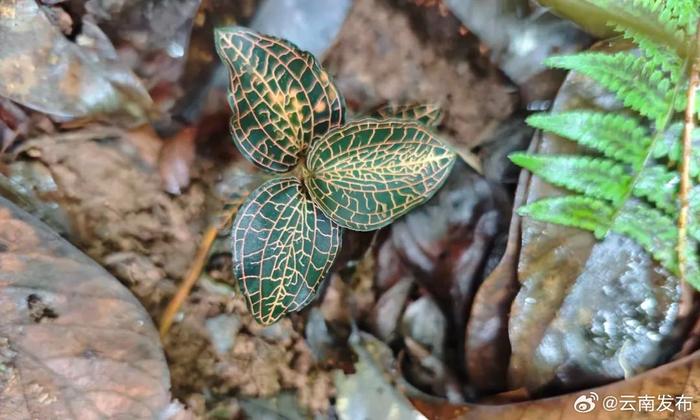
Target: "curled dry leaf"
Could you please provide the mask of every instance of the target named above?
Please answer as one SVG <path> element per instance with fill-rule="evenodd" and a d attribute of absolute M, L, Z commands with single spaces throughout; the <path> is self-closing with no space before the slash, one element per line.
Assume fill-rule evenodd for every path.
<path fill-rule="evenodd" d="M 470 381 L 475 388 L 483 392 L 497 392 L 507 389 L 507 373 L 510 354 L 510 344 L 508 334 L 508 327 L 511 304 L 519 288 L 517 277 L 517 267 L 520 250 L 520 236 L 521 218 L 515 211 L 512 215 L 505 252 L 499 263 L 482 283 L 477 291 L 472 304 L 465 336 L 465 362 Z M 522 203 L 526 189 L 520 187 L 514 200 L 514 209 Z M 520 176 L 521 184 L 526 184 L 530 177 L 529 173 L 523 171 Z"/>
<path fill-rule="evenodd" d="M 64 119 L 80 118 L 105 114 L 123 116 L 131 123 L 142 121 L 147 115 L 151 106 L 151 98 L 137 77 L 122 64 L 117 61 L 116 53 L 104 34 L 93 24 L 87 21 L 79 44 L 71 41 L 64 36 L 60 28 L 54 25 L 34 0 L 2 0 L 0 4 L 0 73 L 0 94 L 25 106 Z"/>
<path fill-rule="evenodd" d="M 481 280 L 493 267 L 499 258 L 510 210 L 510 204 L 504 190 L 496 184 L 490 183 L 461 161 L 458 161 L 442 189 L 428 202 L 392 225 L 389 239 L 400 258 L 415 275 L 418 281 L 433 297 L 447 315 L 454 328 L 463 332 L 472 298 Z M 462 333 L 454 335 L 461 346 Z"/>
<path fill-rule="evenodd" d="M 136 299 L 107 272 L 33 218 L 20 210 L 4 198 L 0 198 L 0 360 L 0 419 L 21 419 L 44 418 L 76 419 L 111 418 L 150 419 L 167 414 L 170 401 L 169 391 L 170 383 L 167 367 L 158 337 L 149 317 Z"/>
<path fill-rule="evenodd" d="M 165 191 L 171 194 L 178 194 L 189 185 L 191 167 L 195 157 L 195 141 L 197 134 L 197 127 L 186 127 L 177 134 L 165 142 L 160 150 L 158 166 Z"/>
<path fill-rule="evenodd" d="M 399 332 L 401 315 L 402 315 L 414 283 L 412 278 L 408 277 L 401 280 L 383 294 L 381 295 L 371 313 L 370 324 L 372 332 L 381 339 L 386 342 L 390 342 L 397 338 Z"/>

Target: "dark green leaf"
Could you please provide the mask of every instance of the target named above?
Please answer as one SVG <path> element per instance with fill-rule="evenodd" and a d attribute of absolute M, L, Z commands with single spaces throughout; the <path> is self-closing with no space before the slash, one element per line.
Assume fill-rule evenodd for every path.
<path fill-rule="evenodd" d="M 236 145 L 244 156 L 264 169 L 279 172 L 289 171 L 297 164 L 300 152 L 306 149 L 312 140 L 330 129 L 341 125 L 344 119 L 344 105 L 342 97 L 329 76 L 310 53 L 300 50 L 291 43 L 273 37 L 262 35 L 241 26 L 216 29 L 216 40 L 217 52 L 228 68 L 231 79 L 229 101 L 232 110 L 231 129 Z"/>
<path fill-rule="evenodd" d="M 341 239 L 341 228 L 322 213 L 304 194 L 303 186 L 297 178 L 285 177 L 268 181 L 253 192 L 239 210 L 232 227 L 232 239 L 234 272 L 241 290 L 245 295 L 249 309 L 257 321 L 264 324 L 271 324 L 288 312 L 299 310 L 309 303 L 331 266 L 338 251 Z"/>
<path fill-rule="evenodd" d="M 393 120 L 380 121 L 372 119 L 353 121 L 341 128 L 330 132 L 314 144 L 309 153 L 307 185 L 314 202 L 332 219 L 342 226 L 355 230 L 366 231 L 381 228 L 431 197 L 447 177 L 455 160 L 455 154 L 438 139 L 423 124 Z"/>
<path fill-rule="evenodd" d="M 417 121 L 429 127 L 437 127 L 443 119 L 443 110 L 438 104 L 416 104 L 398 105 L 388 104 L 377 109 L 372 115 L 383 119 L 394 118 L 412 121 Z"/>

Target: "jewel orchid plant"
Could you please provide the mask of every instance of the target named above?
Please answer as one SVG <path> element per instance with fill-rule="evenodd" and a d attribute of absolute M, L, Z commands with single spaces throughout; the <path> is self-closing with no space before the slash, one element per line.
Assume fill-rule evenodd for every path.
<path fill-rule="evenodd" d="M 434 126 L 439 119 L 439 109 L 429 106 L 386 107 L 378 111 L 374 117 L 346 121 L 345 101 L 332 79 L 311 54 L 282 39 L 260 34 L 244 27 L 228 27 L 216 30 L 216 48 L 230 75 L 229 103 L 233 112 L 230 127 L 234 142 L 243 156 L 262 169 L 279 175 L 254 190 L 240 207 L 232 224 L 231 235 L 234 274 L 254 319 L 263 324 L 272 324 L 288 312 L 297 311 L 309 304 L 332 266 L 341 246 L 344 229 L 369 231 L 381 228 L 428 200 L 445 181 L 456 159 L 456 154 L 433 133 Z"/>

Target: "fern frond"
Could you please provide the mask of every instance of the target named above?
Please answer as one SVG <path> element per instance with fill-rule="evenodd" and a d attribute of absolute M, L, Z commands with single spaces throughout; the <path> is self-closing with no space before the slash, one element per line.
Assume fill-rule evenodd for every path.
<path fill-rule="evenodd" d="M 584 147 L 577 155 L 536 155 L 521 153 L 512 155 L 512 161 L 552 184 L 569 190 L 573 195 L 541 199 L 520 208 L 519 213 L 543 221 L 589 230 L 600 240 L 612 232 L 632 238 L 672 274 L 679 274 L 679 251 L 682 250 L 684 279 L 700 290 L 700 185 L 690 189 L 686 247 L 679 247 L 679 231 L 676 220 L 680 209 L 679 190 L 680 181 L 679 164 L 682 153 L 682 123 L 679 112 L 686 108 L 686 96 L 679 93 L 688 88 L 687 65 L 691 41 L 700 15 L 700 0 L 588 0 L 602 7 L 609 6 L 619 12 L 619 20 L 610 23 L 638 46 L 637 50 L 611 53 L 587 52 L 546 60 L 550 66 L 578 72 L 596 81 L 605 88 L 614 93 L 627 109 L 614 112 L 576 110 L 547 115 L 537 114 L 527 119 L 530 125 L 573 141 Z M 693 131 L 690 176 L 700 180 L 700 128 Z M 634 17 L 645 20 L 645 25 L 634 24 Z M 638 116 L 630 115 L 629 110 L 636 112 Z"/>
<path fill-rule="evenodd" d="M 688 235 L 700 244 L 700 211 L 697 209 L 700 209 L 700 185 L 695 185 L 691 190 L 689 194 L 689 208 L 696 210 L 689 213 L 688 228 Z"/>
<path fill-rule="evenodd" d="M 683 74 L 684 68 L 684 61 L 679 57 L 669 48 L 659 44 L 644 34 L 633 29 L 625 28 L 617 26 L 616 30 L 622 33 L 625 38 L 631 40 L 639 47 L 644 59 L 644 74 L 658 78 L 665 76 L 673 80 L 680 80 Z M 657 73 L 658 69 L 661 72 Z"/>
<path fill-rule="evenodd" d="M 700 18 L 700 3 L 696 0 L 672 0 L 674 1 L 665 0 L 665 6 L 661 11 L 659 15 L 661 21 L 667 22 L 675 28 L 679 32 L 683 32 L 686 36 L 691 38 L 696 34 L 697 22 Z"/>
<path fill-rule="evenodd" d="M 678 230 L 675 220 L 643 202 L 635 200 L 630 200 L 625 205 L 612 225 L 612 231 L 629 237 L 639 244 L 667 269 L 673 273 L 678 273 L 678 255 L 676 248 L 678 241 Z M 700 290 L 700 262 L 698 258 L 697 248 L 698 244 L 697 229 L 691 233 L 692 243 L 691 252 L 686 253 L 686 280 L 694 287 Z"/>
<path fill-rule="evenodd" d="M 619 212 L 618 216 L 613 220 L 612 230 L 629 237 L 637 242 L 664 266 L 672 272 L 678 272 L 678 263 L 675 248 L 677 241 L 677 229 L 675 220 L 639 200 L 629 200 Z"/>
<path fill-rule="evenodd" d="M 614 212 L 614 208 L 604 201 L 583 196 L 570 195 L 565 196 L 542 199 L 520 207 L 517 212 L 522 216 L 529 216 L 541 221 L 573 227 L 590 231 L 600 240 L 607 235 Z"/>
<path fill-rule="evenodd" d="M 677 172 L 671 172 L 666 167 L 659 165 L 652 165 L 643 169 L 633 187 L 632 193 L 635 197 L 645 199 L 658 208 L 666 212 L 669 217 L 673 216 L 677 213 L 679 206 L 677 195 L 680 178 Z"/>
<path fill-rule="evenodd" d="M 673 38 L 678 44 L 682 43 L 686 36 L 694 34 L 694 30 L 698 17 L 698 0 L 589 0 L 594 4 L 605 9 L 613 9 L 613 16 L 619 16 L 618 20 L 608 23 L 625 29 L 636 27 L 631 24 L 635 21 L 642 22 L 648 22 L 647 30 L 653 29 L 657 39 L 664 39 Z M 663 33 L 666 37 L 658 36 Z"/>
<path fill-rule="evenodd" d="M 624 166 L 612 160 L 582 156 L 533 155 L 525 153 L 515 153 L 510 155 L 510 159 L 518 165 L 528 170 L 552 184 L 577 192 L 582 193 L 590 197 L 608 200 L 614 203 L 623 198 L 630 185 L 632 178 L 626 173 Z"/>
<path fill-rule="evenodd" d="M 673 123 L 659 136 L 654 144 L 652 151 L 652 157 L 655 159 L 667 159 L 669 164 L 676 165 L 679 163 L 682 153 L 682 145 L 681 138 L 683 127 L 683 122 L 679 121 Z M 695 178 L 700 178 L 700 128 L 695 128 L 692 135 L 692 150 L 690 170 L 690 175 Z"/>
<path fill-rule="evenodd" d="M 638 55 L 628 52 L 622 52 L 611 54 L 599 52 L 586 52 L 569 56 L 552 57 L 546 61 L 547 65 L 557 68 L 576 71 L 595 80 L 604 87 L 616 94 L 623 104 L 655 122 L 657 128 L 662 126 L 668 114 L 670 105 L 674 100 L 674 93 L 672 89 L 672 81 L 659 70 L 650 72 L 645 67 L 644 60 L 640 60 Z"/>
<path fill-rule="evenodd" d="M 612 158 L 631 165 L 636 169 L 640 168 L 645 157 L 646 150 L 652 142 L 647 130 L 638 119 L 625 115 L 583 110 L 581 111 L 571 111 L 552 114 L 540 113 L 530 116 L 526 121 L 529 125 L 575 141 L 584 146 L 600 152 L 607 157 Z"/>

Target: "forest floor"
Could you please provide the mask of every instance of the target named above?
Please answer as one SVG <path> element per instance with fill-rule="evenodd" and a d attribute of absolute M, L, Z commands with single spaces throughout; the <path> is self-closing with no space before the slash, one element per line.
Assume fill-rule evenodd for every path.
<path fill-rule="evenodd" d="M 164 192 L 159 165 L 161 141 L 151 129 L 126 130 L 98 125 L 90 125 L 65 133 L 40 136 L 21 144 L 10 169 L 16 180 L 40 191 L 43 199 L 61 204 L 50 209 L 68 238 L 122 281 L 146 307 L 156 323 L 194 257 L 201 235 L 227 197 L 245 195 L 259 178 L 252 167 L 238 156 L 225 129 L 199 143 L 190 174 L 191 184 L 178 196 Z M 380 0 L 357 0 L 324 61 L 354 112 L 359 113 L 383 102 L 439 102 L 447 112 L 441 131 L 455 143 L 467 149 L 477 146 L 517 108 L 518 92 L 487 59 L 479 42 L 462 28 L 458 20 L 440 9 Z M 300 408 L 312 413 L 326 413 L 335 396 L 333 373 L 339 363 L 317 363 L 304 337 L 309 311 L 293 315 L 267 328 L 252 320 L 241 297 L 236 295 L 227 254 L 215 253 L 163 343 L 171 372 L 173 395 L 185 403 L 197 416 L 215 413 L 226 418 L 236 415 L 246 401 L 294 393 Z M 333 318 L 334 303 L 351 289 L 357 317 L 368 316 L 378 299 L 373 286 L 375 271 L 358 269 L 352 281 L 344 282 L 338 274 L 331 275 L 331 286 L 315 304 L 328 317 Z M 225 127 L 227 115 L 218 116 L 213 125 Z M 371 251 L 359 257 L 372 260 Z M 225 247 L 225 238 L 220 238 L 219 248 Z"/>

